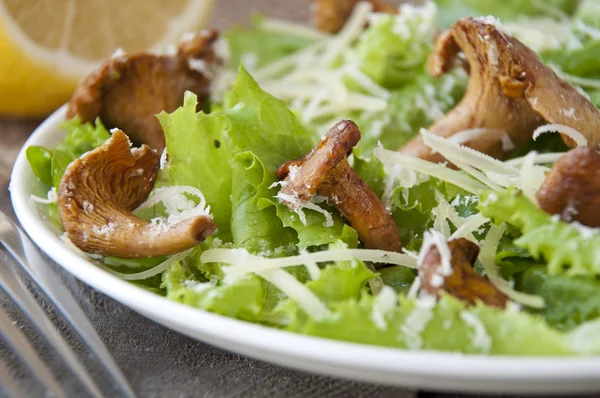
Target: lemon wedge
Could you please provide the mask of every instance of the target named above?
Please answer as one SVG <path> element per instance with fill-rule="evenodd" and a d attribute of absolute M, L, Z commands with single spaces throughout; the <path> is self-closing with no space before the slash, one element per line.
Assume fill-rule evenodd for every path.
<path fill-rule="evenodd" d="M 178 42 L 183 33 L 205 27 L 212 16 L 215 0 L 54 0 L 50 1 L 30 0 L 0 0 L 0 115 L 25 116 L 41 116 L 46 115 L 68 100 L 77 83 L 98 65 L 120 48 L 129 53 L 148 50 L 159 51 Z"/>

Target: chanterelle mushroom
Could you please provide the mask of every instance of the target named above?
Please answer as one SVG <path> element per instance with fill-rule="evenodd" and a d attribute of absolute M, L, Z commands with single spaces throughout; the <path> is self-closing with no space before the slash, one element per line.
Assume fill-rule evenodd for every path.
<path fill-rule="evenodd" d="M 162 111 L 171 112 L 182 105 L 185 91 L 189 90 L 197 94 L 201 104 L 209 99 L 210 74 L 211 66 L 218 61 L 213 46 L 219 34 L 215 31 L 204 31 L 185 38 L 180 45 L 176 55 L 156 55 L 145 53 L 116 56 L 104 63 L 88 76 L 76 89 L 69 103 L 67 117 L 79 116 L 83 122 L 94 122 L 98 116 L 108 128 L 117 127 L 126 131 L 134 142 L 148 145 L 161 152 L 165 145 L 164 133 L 155 115 Z"/>
<path fill-rule="evenodd" d="M 280 193 L 299 201 L 306 202 L 316 195 L 324 196 L 340 213 L 357 232 L 365 248 L 386 250 L 400 252 L 402 245 L 397 228 L 389 212 L 372 190 L 355 172 L 346 159 L 349 152 L 360 140 L 360 131 L 354 122 L 346 120 L 337 123 L 315 147 L 311 152 L 301 159 L 288 162 L 281 166 L 278 171 L 279 178 L 284 180 Z M 283 200 L 287 206 L 294 209 L 298 206 L 298 202 Z"/>
<path fill-rule="evenodd" d="M 352 13 L 355 6 L 363 0 L 313 0 L 311 9 L 312 11 L 313 22 L 316 28 L 320 30 L 332 33 L 338 32 L 344 25 Z M 373 7 L 373 12 L 398 13 L 398 7 L 380 0 L 369 0 Z"/>
<path fill-rule="evenodd" d="M 146 199 L 151 190 L 159 167 L 160 157 L 157 151 L 145 145 L 131 149 L 127 136 L 120 130 L 114 129 L 111 138 L 101 146 L 85 154 L 69 165 L 61 181 L 58 192 L 58 205 L 64 229 L 71 241 L 84 252 L 130 258 L 151 257 L 174 254 L 192 247 L 201 242 L 216 229 L 212 217 L 206 215 L 193 217 L 173 225 L 149 223 L 130 213 Z"/>
<path fill-rule="evenodd" d="M 578 147 L 570 150 L 559 158 L 553 166 L 544 183 L 537 193 L 536 196 L 542 209 L 551 214 L 557 214 L 566 222 L 576 221 L 591 227 L 600 227 L 600 154 L 589 148 Z"/>
<path fill-rule="evenodd" d="M 557 76 L 549 67 L 545 66 L 535 53 L 487 18 L 466 18 L 457 22 L 447 31 L 441 34 L 428 61 L 428 72 L 437 78 L 453 67 L 459 53 L 463 52 L 468 63 L 470 78 L 466 92 L 461 102 L 442 119 L 428 129 L 439 136 L 449 137 L 461 131 L 474 128 L 486 128 L 495 138 L 484 134 L 470 140 L 465 145 L 498 158 L 502 158 L 507 154 L 503 149 L 501 138 L 497 131 L 505 131 L 515 146 L 519 147 L 531 139 L 534 129 L 543 123 L 562 124 L 576 129 L 586 137 L 590 147 L 597 148 L 600 142 L 600 111 L 587 99 L 577 92 L 575 88 Z M 399 150 L 405 153 L 433 161 L 443 161 L 443 157 L 426 146 L 420 137 L 416 137 Z M 563 135 L 563 139 L 568 146 L 575 146 L 574 141 Z"/>
<path fill-rule="evenodd" d="M 440 271 L 442 260 L 437 246 L 432 246 L 425 256 L 419 268 L 419 276 L 422 282 L 422 291 L 438 297 L 443 291 L 461 300 L 474 305 L 478 300 L 488 305 L 503 308 L 505 308 L 508 298 L 486 279 L 477 273 L 473 267 L 479 253 L 479 245 L 464 238 L 448 241 L 451 257 L 450 261 L 452 272 L 449 276 L 443 276 Z"/>

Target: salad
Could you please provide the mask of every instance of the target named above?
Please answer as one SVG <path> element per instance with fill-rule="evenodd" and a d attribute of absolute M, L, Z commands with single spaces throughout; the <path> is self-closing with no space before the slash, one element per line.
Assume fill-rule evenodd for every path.
<path fill-rule="evenodd" d="M 55 148 L 29 146 L 26 157 L 47 194 L 31 197 L 43 215 L 63 232 L 64 242 L 108 272 L 169 299 L 207 311 L 305 335 L 412 350 L 433 350 L 486 355 L 560 356 L 600 355 L 600 174 L 600 4 L 595 1 L 441 0 L 397 7 L 378 1 L 313 1 L 314 28 L 257 15 L 250 28 L 235 27 L 221 34 L 214 30 L 187 34 L 178 46 L 159 54 L 116 54 L 83 81 L 68 104 L 64 141 Z"/>

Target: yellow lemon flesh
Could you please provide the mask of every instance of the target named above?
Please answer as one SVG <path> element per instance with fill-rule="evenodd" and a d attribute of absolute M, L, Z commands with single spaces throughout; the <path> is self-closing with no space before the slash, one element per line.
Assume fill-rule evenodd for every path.
<path fill-rule="evenodd" d="M 206 25 L 212 15 L 215 0 L 85 0 L 0 0 L 0 115 L 37 117 L 46 115 L 68 100 L 77 83 L 119 48 L 129 53 L 148 50 L 158 51 L 178 42 L 183 33 L 199 29 Z"/>

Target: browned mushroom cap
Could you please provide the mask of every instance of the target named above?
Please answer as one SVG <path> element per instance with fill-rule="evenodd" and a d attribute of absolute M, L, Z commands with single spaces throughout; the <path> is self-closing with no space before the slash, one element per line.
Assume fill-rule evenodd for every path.
<path fill-rule="evenodd" d="M 576 221 L 591 227 L 600 227 L 600 154 L 589 148 L 578 147 L 569 151 L 554 164 L 544 183 L 537 193 L 536 196 L 542 209 L 551 214 L 557 214 L 566 222 Z"/>
<path fill-rule="evenodd" d="M 338 32 L 343 26 L 352 13 L 354 7 L 363 0 L 312 0 L 312 10 L 313 22 L 316 28 L 320 30 L 332 33 Z M 373 11 L 389 13 L 393 14 L 398 12 L 398 7 L 379 0 L 368 0 L 373 6 Z"/>
<path fill-rule="evenodd" d="M 448 137 L 466 129 L 483 128 L 493 131 L 505 131 L 517 148 L 531 139 L 534 129 L 545 122 L 567 125 L 580 131 L 588 140 L 590 146 L 596 148 L 600 140 L 600 113 L 591 102 L 577 92 L 575 88 L 557 76 L 549 67 L 545 66 L 535 53 L 519 41 L 484 19 L 478 18 L 466 18 L 457 22 L 439 37 L 428 61 L 428 69 L 433 76 L 438 77 L 453 67 L 458 54 L 462 51 L 466 56 L 470 77 L 466 92 L 460 103 L 443 118 L 430 127 L 430 131 L 442 137 Z M 464 144 L 470 147 L 498 158 L 506 157 L 500 138 L 492 139 L 484 134 Z M 426 146 L 420 137 L 416 137 L 399 150 L 405 153 L 433 161 L 443 161 L 443 157 Z M 570 138 L 563 136 L 566 144 L 572 146 L 576 145 Z"/>
<path fill-rule="evenodd" d="M 177 54 L 172 56 L 141 53 L 114 57 L 103 64 L 88 76 L 76 89 L 69 103 L 67 117 L 79 116 L 83 122 L 94 122 L 98 116 L 108 128 L 117 127 L 127 131 L 134 142 L 146 144 L 161 152 L 165 145 L 164 133 L 155 115 L 162 111 L 171 112 L 183 104 L 184 91 L 188 90 L 198 95 L 201 104 L 209 99 L 209 77 L 190 65 L 190 60 L 196 59 L 208 66 L 217 61 L 212 45 L 219 35 L 216 31 L 205 31 L 188 38 L 181 43 Z"/>
<path fill-rule="evenodd" d="M 128 138 L 122 131 L 115 129 L 110 139 L 101 146 L 85 154 L 69 165 L 60 183 L 58 194 L 58 205 L 64 228 L 69 238 L 77 247 L 86 252 L 129 258 L 151 257 L 174 254 L 190 248 L 201 242 L 215 230 L 215 224 L 210 216 L 197 216 L 173 225 L 148 223 L 130 213 L 146 199 L 152 188 L 159 166 L 160 156 L 156 151 L 145 145 L 140 148 L 130 149 Z"/>
<path fill-rule="evenodd" d="M 473 305 L 478 301 L 494 307 L 505 308 L 508 298 L 487 280 L 476 272 L 473 267 L 479 253 L 479 246 L 463 237 L 448 242 L 451 255 L 452 274 L 444 277 L 441 273 L 441 257 L 436 245 L 430 248 L 419 268 L 419 276 L 422 282 L 422 291 L 438 297 L 445 292 L 461 300 Z"/>
<path fill-rule="evenodd" d="M 346 158 L 352 147 L 356 145 L 360 138 L 360 132 L 355 123 L 349 120 L 345 120 L 337 123 L 315 147 L 311 152 L 301 159 L 288 162 L 280 167 L 278 173 L 279 179 L 285 179 L 281 189 L 282 193 L 306 202 L 317 194 L 328 198 L 329 203 L 333 205 L 357 232 L 360 239 L 366 248 L 401 252 L 402 246 L 397 228 L 389 212 L 372 190 L 356 173 L 349 164 Z M 296 204 L 285 201 L 287 206 L 294 209 Z"/>

